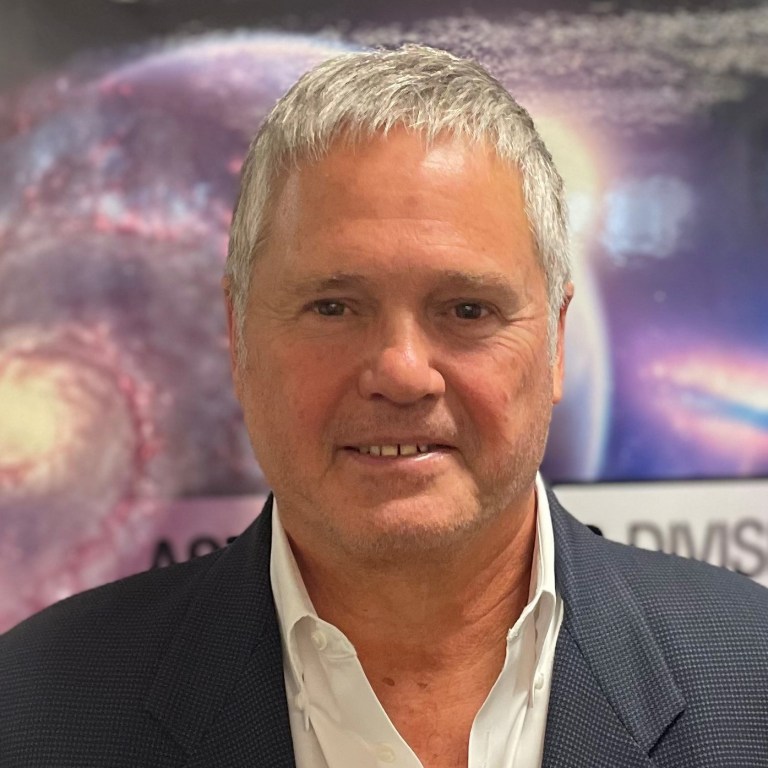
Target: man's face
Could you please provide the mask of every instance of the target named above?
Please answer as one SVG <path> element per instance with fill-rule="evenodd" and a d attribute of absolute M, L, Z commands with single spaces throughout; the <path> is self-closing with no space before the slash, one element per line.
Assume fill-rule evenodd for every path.
<path fill-rule="evenodd" d="M 255 262 L 244 327 L 245 361 L 234 360 L 236 387 L 257 459 L 278 500 L 285 529 L 298 546 L 369 558 L 396 552 L 415 553 L 443 547 L 496 520 L 531 509 L 533 481 L 543 453 L 553 403 L 561 397 L 563 312 L 560 319 L 557 363 L 551 367 L 548 356 L 546 285 L 524 210 L 520 178 L 489 149 L 446 136 L 427 149 L 420 135 L 397 129 L 354 148 L 338 143 L 324 159 L 289 172 L 276 196 L 267 243 Z"/>

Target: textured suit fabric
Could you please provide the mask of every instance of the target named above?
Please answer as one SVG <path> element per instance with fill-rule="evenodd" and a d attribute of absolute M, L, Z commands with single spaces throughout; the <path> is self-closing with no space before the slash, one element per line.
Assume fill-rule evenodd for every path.
<path fill-rule="evenodd" d="M 161 768 L 289 768 L 294 765 L 285 694 L 280 638 L 269 581 L 271 506 L 228 548 L 191 562 L 147 573 L 70 598 L 29 619 L 0 638 L 0 768 L 114 768 L 146 766 Z M 768 590 L 725 570 L 604 541 L 576 521 L 550 497 L 555 538 L 557 583 L 566 607 L 557 646 L 543 761 L 544 768 L 733 768 L 768 767 Z"/>

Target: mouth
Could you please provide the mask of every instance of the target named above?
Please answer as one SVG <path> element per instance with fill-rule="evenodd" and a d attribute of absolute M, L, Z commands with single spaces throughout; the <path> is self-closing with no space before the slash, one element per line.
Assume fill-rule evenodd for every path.
<path fill-rule="evenodd" d="M 450 446 L 438 444 L 422 443 L 415 443 L 411 444 L 401 443 L 392 443 L 394 444 L 346 446 L 345 450 L 362 455 L 380 458 L 416 457 L 450 450 Z"/>

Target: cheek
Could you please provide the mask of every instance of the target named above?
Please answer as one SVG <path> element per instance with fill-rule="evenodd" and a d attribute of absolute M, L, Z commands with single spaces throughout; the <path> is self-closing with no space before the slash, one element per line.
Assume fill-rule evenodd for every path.
<path fill-rule="evenodd" d="M 304 436 L 321 434 L 326 424 L 333 416 L 336 404 L 348 385 L 348 380 L 339 362 L 344 359 L 342 350 L 337 354 L 308 345 L 293 345 L 276 349 L 262 375 L 262 387 L 269 410 L 267 417 L 273 424 L 279 440 L 281 432 L 283 437 L 301 444 Z"/>
<path fill-rule="evenodd" d="M 510 416 L 516 410 L 513 404 L 515 399 L 511 387 L 505 388 L 503 380 L 498 379 L 494 382 L 486 382 L 473 388 L 470 416 L 476 427 L 480 441 L 486 447 L 497 446 L 507 441 L 510 425 Z"/>
<path fill-rule="evenodd" d="M 518 442 L 532 431 L 532 423 L 546 418 L 543 405 L 551 399 L 551 387 L 552 377 L 547 364 L 532 364 L 532 360 L 523 361 L 517 358 L 513 361 L 496 361 L 490 365 L 488 360 L 468 363 L 462 366 L 461 382 L 456 389 L 463 393 L 464 409 L 472 424 L 481 448 L 496 448 Z M 473 371 L 471 376 L 466 371 Z"/>

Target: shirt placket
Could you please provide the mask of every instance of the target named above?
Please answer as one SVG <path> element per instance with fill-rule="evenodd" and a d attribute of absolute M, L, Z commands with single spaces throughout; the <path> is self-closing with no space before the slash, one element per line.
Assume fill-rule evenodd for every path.
<path fill-rule="evenodd" d="M 330 765 L 353 766 L 363 768 L 384 768 L 391 765 L 400 768 L 422 768 L 418 759 L 396 730 L 379 702 L 366 677 L 352 645 L 340 631 L 321 620 L 315 620 L 313 625 L 308 625 L 299 640 L 301 657 L 312 657 L 312 663 L 305 666 L 305 686 L 309 718 L 324 754 Z M 333 763 L 328 759 L 333 754 Z"/>

